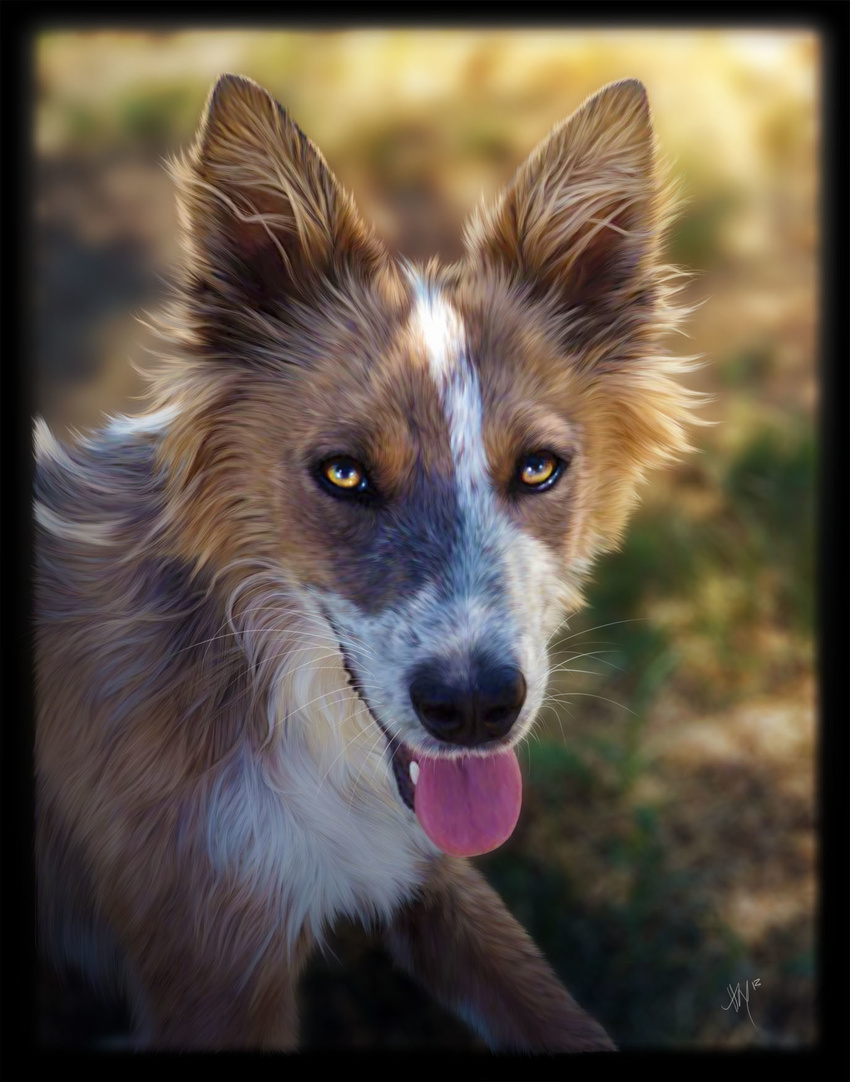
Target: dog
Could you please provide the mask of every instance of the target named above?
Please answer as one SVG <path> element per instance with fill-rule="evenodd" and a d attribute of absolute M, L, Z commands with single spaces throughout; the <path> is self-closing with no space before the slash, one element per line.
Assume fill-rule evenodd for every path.
<path fill-rule="evenodd" d="M 132 1006 L 139 1048 L 292 1050 L 297 1047 L 296 981 L 312 950 L 340 917 L 380 929 L 392 958 L 496 1049 L 549 1053 L 614 1050 L 612 1039 L 569 995 L 531 940 L 467 858 L 493 850 L 511 834 L 520 812 L 522 782 L 515 752 L 541 708 L 548 675 L 547 644 L 566 616 L 578 609 L 594 556 L 617 545 L 645 472 L 685 453 L 695 394 L 679 384 L 686 364 L 662 342 L 681 317 L 674 270 L 661 261 L 673 196 L 661 180 L 646 90 L 636 79 L 609 84 L 551 132 L 496 201 L 481 206 L 466 228 L 464 256 L 450 267 L 392 259 L 314 147 L 270 94 L 249 79 L 225 74 L 214 84 L 194 147 L 174 163 L 183 250 L 173 298 L 159 320 L 166 348 L 150 373 L 147 412 L 108 419 L 100 431 L 62 444 L 36 420 L 37 624 L 37 863 L 40 941 L 45 957 L 121 989 Z"/>

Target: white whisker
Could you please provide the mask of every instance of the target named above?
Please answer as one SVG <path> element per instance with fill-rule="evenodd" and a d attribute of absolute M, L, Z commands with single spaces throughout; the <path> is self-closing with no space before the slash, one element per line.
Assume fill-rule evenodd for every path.
<path fill-rule="evenodd" d="M 348 804 L 347 815 L 350 816 L 352 810 L 354 797 L 356 793 L 356 789 L 366 765 L 370 763 L 371 757 L 376 747 L 384 737 L 383 733 L 379 730 L 377 735 L 364 759 L 357 776 L 351 788 Z M 373 767 L 376 764 L 372 763 Z"/>
<path fill-rule="evenodd" d="M 561 698 L 570 698 L 579 696 L 584 697 L 593 697 L 613 704 L 625 710 L 629 713 L 636 717 L 640 716 L 634 710 L 615 700 L 594 693 L 578 692 L 563 692 L 561 695 L 553 697 L 558 699 L 559 702 Z"/>
<path fill-rule="evenodd" d="M 602 629 L 608 627 L 612 627 L 631 622 L 649 622 L 649 618 L 630 618 L 628 619 L 614 621 L 578 631 L 564 639 L 560 642 L 567 642 L 580 635 L 587 634 L 593 631 Z"/>

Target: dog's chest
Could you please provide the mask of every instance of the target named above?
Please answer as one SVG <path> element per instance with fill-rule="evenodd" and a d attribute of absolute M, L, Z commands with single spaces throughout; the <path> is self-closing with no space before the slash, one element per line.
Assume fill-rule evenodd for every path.
<path fill-rule="evenodd" d="M 297 728 L 269 754 L 261 755 L 244 751 L 215 779 L 208 804 L 208 852 L 215 868 L 242 881 L 278 905 L 288 940 L 293 947 L 303 928 L 316 935 L 342 915 L 363 921 L 389 918 L 425 878 L 429 862 L 437 853 L 410 812 L 401 804 L 382 752 L 370 731 L 353 738 L 343 725 L 324 731 L 324 739 L 309 739 L 317 733 Z"/>

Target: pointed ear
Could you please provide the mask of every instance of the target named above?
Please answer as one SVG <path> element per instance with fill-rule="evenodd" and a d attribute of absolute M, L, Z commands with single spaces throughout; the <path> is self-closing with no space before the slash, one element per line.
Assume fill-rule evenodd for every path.
<path fill-rule="evenodd" d="M 611 320 L 612 311 L 621 312 L 623 305 L 651 305 L 659 233 L 666 223 L 654 176 L 654 140 L 645 88 L 635 79 L 609 85 L 586 101 L 573 115 L 561 123 L 534 151 L 494 206 L 481 208 L 466 229 L 467 261 L 474 267 L 497 268 L 538 295 L 553 298 L 566 329 L 593 336 L 599 328 L 597 319 Z"/>
<path fill-rule="evenodd" d="M 254 82 L 241 76 L 223 75 L 213 86 L 194 148 L 174 166 L 188 275 L 196 284 L 261 310 L 272 310 L 289 296 L 311 296 L 318 278 L 334 278 L 343 268 L 369 274 L 385 254 L 382 246 L 363 223 L 350 196 L 342 190 L 316 147 L 307 139 L 271 95 Z"/>

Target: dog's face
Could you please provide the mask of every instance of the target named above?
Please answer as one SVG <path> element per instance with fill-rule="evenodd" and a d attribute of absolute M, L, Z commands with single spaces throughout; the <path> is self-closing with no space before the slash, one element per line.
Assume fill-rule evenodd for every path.
<path fill-rule="evenodd" d="M 270 97 L 247 80 L 225 76 L 213 92 L 197 146 L 177 170 L 187 252 L 183 317 L 193 358 L 173 385 L 183 384 L 180 418 L 165 444 L 183 500 L 194 508 L 186 544 L 195 557 L 221 563 L 260 557 L 280 568 L 300 600 L 327 620 L 358 690 L 391 740 L 411 753 L 485 755 L 518 741 L 541 706 L 547 677 L 546 643 L 566 613 L 580 604 L 580 586 L 594 555 L 617 541 L 643 470 L 682 451 L 688 399 L 670 376 L 676 365 L 659 349 L 658 337 L 675 318 L 656 251 L 665 211 L 653 174 L 652 135 L 645 93 L 637 82 L 616 83 L 591 99 L 538 148 L 494 207 L 481 210 L 467 231 L 466 257 L 453 268 L 418 270 L 390 259 L 336 183 L 320 155 Z"/>
<path fill-rule="evenodd" d="M 384 345 L 363 325 L 312 375 L 303 370 L 294 395 L 305 418 L 294 419 L 287 439 L 289 516 L 296 518 L 294 541 L 303 559 L 299 576 L 334 627 L 362 696 L 389 731 L 410 747 L 429 753 L 492 748 L 516 741 L 538 711 L 546 687 L 546 640 L 563 617 L 568 537 L 580 491 L 580 425 L 557 394 L 557 383 L 512 363 L 512 357 L 533 356 L 534 343 L 517 304 L 513 326 L 505 318 L 511 297 L 448 286 L 412 274 L 402 282 L 405 303 L 395 313 L 376 317 Z M 360 363 L 344 365 L 344 359 L 360 356 Z"/>

